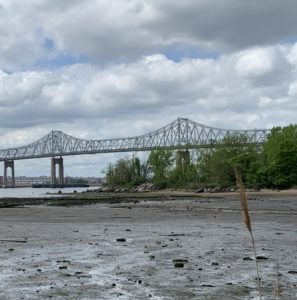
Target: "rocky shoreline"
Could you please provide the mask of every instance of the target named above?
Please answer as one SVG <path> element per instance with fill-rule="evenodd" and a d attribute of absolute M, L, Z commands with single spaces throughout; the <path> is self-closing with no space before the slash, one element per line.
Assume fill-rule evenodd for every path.
<path fill-rule="evenodd" d="M 137 193 L 158 191 L 162 191 L 162 189 L 158 188 L 155 184 L 151 183 L 144 183 L 137 186 L 129 188 L 128 187 L 110 186 L 103 186 L 94 191 L 98 193 L 107 193 L 105 192 L 112 193 L 126 193 L 124 192 Z M 193 189 L 186 189 L 182 191 L 184 191 L 196 193 L 219 193 L 234 192 L 237 190 L 233 187 L 215 186 L 201 186 L 201 187 Z M 247 189 L 247 191 L 259 191 L 256 189 Z M 176 189 L 172 188 L 171 187 L 170 191 L 176 191 Z"/>
<path fill-rule="evenodd" d="M 8 197 L 0 198 L 0 208 L 5 208 L 23 206 L 45 205 L 48 206 L 74 206 L 91 205 L 99 203 L 113 203 L 132 202 L 134 203 L 142 201 L 167 201 L 179 199 L 199 199 L 203 198 L 210 199 L 221 199 L 238 200 L 238 191 L 231 188 L 211 187 L 213 188 L 206 187 L 196 190 L 188 190 L 158 189 L 155 185 L 148 183 L 133 188 L 109 187 L 101 187 L 95 190 L 89 190 L 79 193 L 63 193 L 59 190 L 56 194 L 47 195 L 43 197 L 22 197 L 24 198 Z M 265 199 L 290 198 L 297 199 L 297 189 L 281 190 L 271 190 L 267 189 L 259 190 L 255 190 L 247 189 L 246 191 L 249 199 Z"/>

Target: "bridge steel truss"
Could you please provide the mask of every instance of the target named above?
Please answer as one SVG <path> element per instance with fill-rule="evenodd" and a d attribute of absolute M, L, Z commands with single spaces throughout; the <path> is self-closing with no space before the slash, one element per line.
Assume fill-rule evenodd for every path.
<path fill-rule="evenodd" d="M 214 148 L 219 145 L 221 145 L 225 138 L 236 136 L 241 144 L 253 144 L 260 145 L 265 141 L 270 130 L 261 130 L 257 129 L 251 130 L 230 130 L 222 129 L 206 126 L 184 118 L 178 118 L 177 120 L 155 131 L 142 135 L 133 137 L 97 140 L 90 140 L 80 139 L 66 134 L 60 131 L 53 131 L 42 138 L 30 144 L 24 146 L 0 150 L 0 161 L 4 161 L 4 187 L 8 186 L 7 168 L 11 168 L 12 178 L 10 186 L 15 187 L 14 166 L 14 161 L 18 160 L 51 157 L 51 183 L 54 187 L 57 184 L 64 185 L 64 174 L 63 160 L 62 156 L 103 153 L 120 152 L 148 151 L 161 148 L 166 149 L 185 149 Z M 59 168 L 59 179 L 56 178 L 56 164 Z"/>
<path fill-rule="evenodd" d="M 146 151 L 160 148 L 169 149 L 174 149 L 213 148 L 220 144 L 227 137 L 235 136 L 242 138 L 242 142 L 246 144 L 255 144 L 260 145 L 265 141 L 270 130 L 261 129 L 247 130 L 230 130 L 222 129 L 206 126 L 184 118 L 178 118 L 177 120 L 155 131 L 142 135 L 133 137 L 97 140 L 90 140 L 80 139 L 66 134 L 60 131 L 53 131 L 42 138 L 30 144 L 24 146 L 13 148 L 0 150 L 0 161 L 30 159 L 48 157 L 76 155 L 89 154 L 119 152 L 123 152 Z"/>

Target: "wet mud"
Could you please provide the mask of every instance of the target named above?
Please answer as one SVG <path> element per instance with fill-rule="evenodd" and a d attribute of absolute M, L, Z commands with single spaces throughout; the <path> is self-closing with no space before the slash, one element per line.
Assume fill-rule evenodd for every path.
<path fill-rule="evenodd" d="M 36 205 L 32 206 L 27 203 L 19 207 L 8 207 L 0 209 L 1 230 L 0 235 L 0 299 L 250 299 L 257 299 L 256 276 L 255 263 L 249 235 L 242 221 L 239 200 L 226 197 L 216 198 L 191 197 L 180 195 L 173 199 L 163 198 L 156 201 L 135 195 L 133 199 L 128 198 L 124 201 L 110 201 L 88 205 L 60 206 Z M 277 255 L 279 263 L 279 280 L 282 290 L 283 299 L 297 299 L 297 293 L 297 198 L 292 197 L 280 198 L 250 198 L 251 216 L 259 261 L 263 299 L 278 299 L 274 295 L 274 289 L 277 278 Z"/>

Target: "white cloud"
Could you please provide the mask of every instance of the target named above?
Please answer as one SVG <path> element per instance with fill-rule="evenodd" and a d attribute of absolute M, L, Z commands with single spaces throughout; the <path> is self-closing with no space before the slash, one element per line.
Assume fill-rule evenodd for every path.
<path fill-rule="evenodd" d="M 212 114 L 221 111 L 230 115 L 234 113 L 241 114 L 242 126 L 249 126 L 248 119 L 244 118 L 246 114 L 269 108 L 271 103 L 277 105 L 277 99 L 286 99 L 287 104 L 294 100 L 296 79 L 294 71 L 294 65 L 282 62 L 287 61 L 287 56 L 295 46 L 285 46 L 279 52 L 279 46 L 259 48 L 222 56 L 216 59 L 186 59 L 176 63 L 162 55 L 145 56 L 135 62 L 119 64 L 115 64 L 102 68 L 86 64 L 80 64 L 49 71 L 21 71 L 10 74 L 0 73 L 0 111 L 3 116 L 0 121 L 2 127 L 12 128 L 42 126 L 49 126 L 49 124 L 65 124 L 78 121 L 84 123 L 90 120 L 140 120 L 165 113 L 170 112 L 164 121 L 169 121 L 181 114 L 188 115 L 194 115 L 194 119 L 200 122 L 199 118 L 206 114 Z M 265 117 L 257 120 L 261 127 L 265 126 Z M 133 133 L 128 126 L 125 134 L 129 135 Z M 284 112 L 287 107 L 280 107 Z M 275 99 L 272 103 L 269 99 Z"/>
<path fill-rule="evenodd" d="M 215 52 L 230 51 L 261 45 L 271 44 L 281 41 L 285 41 L 297 37 L 296 31 L 297 23 L 297 7 L 294 0 L 245 1 L 225 0 L 218 1 L 212 0 L 203 1 L 187 0 L 181 3 L 168 0 L 155 0 L 151 1 L 141 0 L 112 1 L 102 0 L 74 1 L 28 0 L 24 3 L 17 0 L 0 0 L 0 67 L 11 70 L 28 67 L 36 64 L 41 60 L 53 58 L 58 55 L 86 56 L 93 62 L 99 62 L 104 65 L 112 61 L 116 62 L 130 60 L 155 53 L 165 52 L 174 49 L 181 51 L 181 55 L 187 56 L 188 51 L 198 52 L 210 50 Z M 53 47 L 46 47 L 46 41 L 51 41 Z"/>
<path fill-rule="evenodd" d="M 297 82 L 294 82 L 290 84 L 288 90 L 288 95 L 294 97 L 292 96 L 296 96 L 297 94 Z"/>
<path fill-rule="evenodd" d="M 257 49 L 246 50 L 239 54 L 238 60 L 236 64 L 235 68 L 239 75 L 245 77 L 250 77 L 261 76 L 266 74 L 272 71 L 274 66 L 274 60 L 273 53 L 271 53 L 270 49 L 257 48 Z"/>
<path fill-rule="evenodd" d="M 260 108 L 269 107 L 269 106 L 271 103 L 272 99 L 268 97 L 260 97 L 258 105 Z"/>
<path fill-rule="evenodd" d="M 18 0 L 0 0 L 0 148 L 26 144 L 43 136 L 53 129 L 60 130 L 75 136 L 94 139 L 133 136 L 154 130 L 180 117 L 188 117 L 200 123 L 223 128 L 264 128 L 296 122 L 297 68 L 297 44 L 292 42 L 297 35 L 297 6 L 294 0 L 277 1 L 195 0 L 176 1 L 162 0 L 141 0 L 113 1 L 101 0 L 73 1 L 29 0 L 25 3 Z M 78 63 L 67 62 L 67 57 L 86 57 L 86 62 Z M 95 161 L 101 166 L 106 162 L 98 156 Z M 88 158 L 83 158 L 83 164 L 88 164 Z M 56 65 L 51 65 L 51 60 L 57 60 Z M 77 160 L 69 158 L 69 164 Z M 82 172 L 82 165 L 76 172 Z M 283 42 L 291 39 L 291 44 Z"/>

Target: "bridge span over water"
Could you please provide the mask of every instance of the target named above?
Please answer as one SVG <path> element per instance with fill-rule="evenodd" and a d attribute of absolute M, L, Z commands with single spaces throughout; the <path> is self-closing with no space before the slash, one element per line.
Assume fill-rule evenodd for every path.
<path fill-rule="evenodd" d="M 246 144 L 261 144 L 265 141 L 270 130 L 263 129 L 243 130 L 230 130 L 211 127 L 195 122 L 185 118 L 178 118 L 177 120 L 157 130 L 138 136 L 122 138 L 105 139 L 97 140 L 88 140 L 77 138 L 59 131 L 52 131 L 48 134 L 40 139 L 27 145 L 18 147 L 0 150 L 0 161 L 4 161 L 4 186 L 7 186 L 7 169 L 11 168 L 12 179 L 11 186 L 15 186 L 14 173 L 14 160 L 32 159 L 50 157 L 51 159 L 51 180 L 52 184 L 58 183 L 63 185 L 64 181 L 64 175 L 63 156 L 103 153 L 122 152 L 147 151 L 158 149 L 175 149 L 179 150 L 186 149 L 213 148 L 222 142 L 226 137 L 233 136 L 242 137 L 242 141 Z M 56 165 L 59 165 L 59 179 L 56 178 Z"/>

